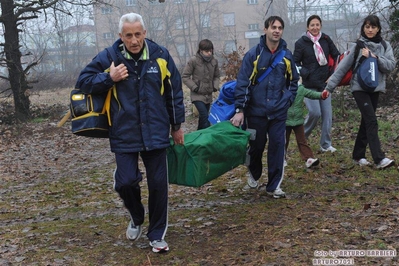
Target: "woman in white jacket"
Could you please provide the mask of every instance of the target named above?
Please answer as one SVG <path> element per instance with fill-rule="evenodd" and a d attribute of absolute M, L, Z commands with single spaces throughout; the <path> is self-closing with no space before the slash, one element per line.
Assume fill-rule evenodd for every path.
<path fill-rule="evenodd" d="M 355 69 L 357 64 L 362 56 L 366 57 L 370 56 L 377 58 L 379 75 L 378 86 L 373 92 L 368 92 L 362 88 L 357 79 L 357 75 L 354 71 L 350 84 L 350 88 L 361 114 L 361 121 L 353 150 L 352 157 L 355 163 L 361 166 L 372 165 L 366 158 L 366 148 L 368 144 L 374 163 L 378 169 L 383 169 L 394 165 L 394 160 L 385 157 L 385 153 L 382 151 L 380 141 L 378 134 L 378 125 L 377 118 L 375 113 L 377 108 L 380 92 L 385 93 L 386 87 L 386 77 L 395 67 L 396 63 L 391 45 L 383 40 L 381 36 L 381 26 L 379 18 L 374 15 L 370 15 L 365 18 L 361 28 L 361 36 L 358 40 L 363 43 L 365 48 L 360 49 L 356 59 L 355 54 L 356 45 L 352 46 L 349 53 L 339 64 L 336 70 L 329 80 L 326 86 L 327 90 L 332 93 L 335 88 L 356 60 Z"/>

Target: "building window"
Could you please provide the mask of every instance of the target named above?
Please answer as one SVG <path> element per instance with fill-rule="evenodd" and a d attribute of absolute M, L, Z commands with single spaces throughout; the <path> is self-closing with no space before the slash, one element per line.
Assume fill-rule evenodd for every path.
<path fill-rule="evenodd" d="M 185 0 L 174 0 L 174 3 L 179 4 L 181 4 L 185 2 Z"/>
<path fill-rule="evenodd" d="M 151 21 L 151 29 L 158 31 L 163 30 L 163 22 L 162 18 L 158 17 L 156 18 L 152 18 Z"/>
<path fill-rule="evenodd" d="M 105 7 L 101 8 L 101 13 L 104 14 L 108 14 L 112 13 L 112 8 L 110 7 Z"/>
<path fill-rule="evenodd" d="M 206 28 L 210 27 L 210 15 L 208 14 L 201 14 L 200 17 L 200 23 L 201 27 Z"/>
<path fill-rule="evenodd" d="M 113 34 L 110 32 L 106 32 L 108 33 L 103 33 L 103 38 L 106 39 L 113 39 Z"/>
<path fill-rule="evenodd" d="M 178 55 L 181 56 L 181 57 L 186 55 L 186 48 L 185 44 L 177 44 L 176 47 Z"/>
<path fill-rule="evenodd" d="M 248 27 L 249 30 L 258 30 L 259 28 L 259 24 L 249 24 Z"/>
<path fill-rule="evenodd" d="M 236 46 L 236 42 L 233 40 L 229 40 L 231 41 L 227 41 L 225 42 L 224 51 L 227 54 L 233 53 L 232 52 L 237 50 Z"/>
<path fill-rule="evenodd" d="M 209 0 L 198 0 L 198 2 L 209 2 Z"/>
<path fill-rule="evenodd" d="M 182 18 L 177 18 L 176 21 L 176 29 L 186 29 L 188 27 L 187 23 L 184 18 L 185 17 L 180 17 Z"/>
<path fill-rule="evenodd" d="M 235 24 L 235 14 L 233 13 L 225 13 L 227 14 L 223 14 L 224 27 L 225 26 L 234 26 Z"/>
<path fill-rule="evenodd" d="M 248 5 L 249 4 L 253 4 L 251 5 L 255 4 L 258 4 L 258 0 L 247 0 Z"/>
<path fill-rule="evenodd" d="M 137 4 L 137 0 L 126 0 L 126 6 L 136 6 Z"/>

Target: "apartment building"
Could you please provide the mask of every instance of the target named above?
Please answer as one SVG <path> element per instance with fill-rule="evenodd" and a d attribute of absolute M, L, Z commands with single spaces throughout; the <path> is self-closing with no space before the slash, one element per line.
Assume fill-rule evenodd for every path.
<path fill-rule="evenodd" d="M 135 12 L 142 15 L 147 29 L 147 37 L 162 45 L 166 46 L 173 56 L 178 66 L 184 66 L 189 58 L 196 53 L 199 41 L 206 38 L 211 40 L 214 44 L 216 56 L 220 56 L 224 53 L 230 53 L 241 47 L 246 51 L 259 42 L 259 38 L 263 33 L 265 19 L 272 15 L 281 16 L 288 25 L 288 13 L 287 0 L 274 1 L 266 0 L 166 0 L 162 2 L 157 1 L 119 0 L 110 0 L 108 5 L 101 5 L 95 6 L 93 15 L 97 39 L 97 49 L 101 50 L 110 45 L 118 38 L 118 22 L 121 15 L 130 12 Z"/>

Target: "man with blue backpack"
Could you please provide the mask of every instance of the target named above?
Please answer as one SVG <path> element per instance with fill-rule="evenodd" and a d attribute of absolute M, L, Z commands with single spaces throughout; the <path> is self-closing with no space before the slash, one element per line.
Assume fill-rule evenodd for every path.
<path fill-rule="evenodd" d="M 270 16 L 264 23 L 264 34 L 260 38 L 260 43 L 253 47 L 245 54 L 237 79 L 237 85 L 235 89 L 235 103 L 236 113 L 230 120 L 234 126 L 244 126 L 257 132 L 254 140 L 250 140 L 250 162 L 248 167 L 249 173 L 247 184 L 248 188 L 257 188 L 259 180 L 262 174 L 262 158 L 266 143 L 269 137 L 267 160 L 268 168 L 268 182 L 266 186 L 266 192 L 276 198 L 285 198 L 285 193 L 280 187 L 284 173 L 285 139 L 285 125 L 287 117 L 287 111 L 295 99 L 299 77 L 292 54 L 287 48 L 286 42 L 281 38 L 284 30 L 284 22 L 280 16 Z M 275 60 L 276 57 L 283 57 L 279 60 Z M 268 71 L 267 77 L 263 74 Z"/>

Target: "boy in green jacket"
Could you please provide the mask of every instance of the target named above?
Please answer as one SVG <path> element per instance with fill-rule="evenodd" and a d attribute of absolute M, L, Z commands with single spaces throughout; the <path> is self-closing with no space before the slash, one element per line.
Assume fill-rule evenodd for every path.
<path fill-rule="evenodd" d="M 288 110 L 288 114 L 286 122 L 286 143 L 285 147 L 286 153 L 288 148 L 290 136 L 292 131 L 294 131 L 298 147 L 302 160 L 304 160 L 307 168 L 310 168 L 319 164 L 319 159 L 315 158 L 313 152 L 307 142 L 304 131 L 304 125 L 303 109 L 304 97 L 311 99 L 325 99 L 329 97 L 329 92 L 325 90 L 323 92 L 319 92 L 308 89 L 306 89 L 301 83 L 298 87 L 297 94 L 294 102 Z M 286 160 L 283 166 L 286 166 Z"/>

